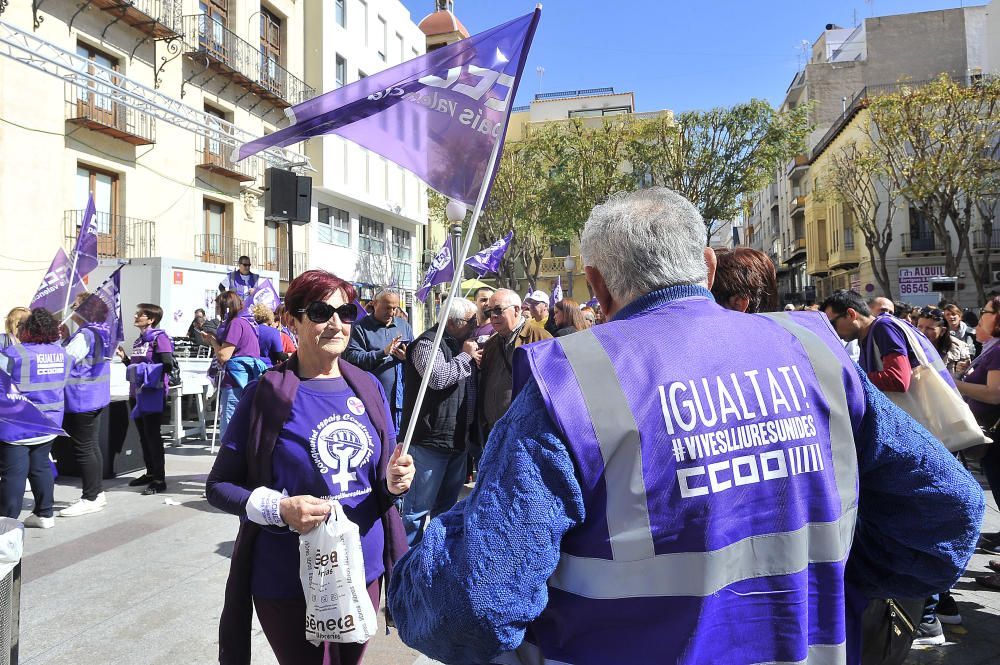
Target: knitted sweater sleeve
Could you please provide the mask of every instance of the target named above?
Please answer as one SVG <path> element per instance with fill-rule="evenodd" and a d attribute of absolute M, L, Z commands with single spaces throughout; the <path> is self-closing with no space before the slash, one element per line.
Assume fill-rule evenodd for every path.
<path fill-rule="evenodd" d="M 546 409 L 537 385 L 532 380 L 513 402 L 509 411 L 496 425 L 486 447 L 476 487 L 465 501 L 431 521 L 420 544 L 409 551 L 397 564 L 389 587 L 388 602 L 402 641 L 434 659 L 455 665 L 489 663 L 497 654 L 520 646 L 527 625 L 541 614 L 548 601 L 546 582 L 558 564 L 561 539 L 566 531 L 584 521 L 582 495 L 569 453 Z"/>
<path fill-rule="evenodd" d="M 985 507 L 982 489 L 968 471 L 926 430 L 884 396 L 857 368 L 864 384 L 866 411 L 857 439 L 860 487 L 858 521 L 847 569 L 848 579 L 869 597 L 921 598 L 948 589 L 959 578 L 975 549 Z"/>

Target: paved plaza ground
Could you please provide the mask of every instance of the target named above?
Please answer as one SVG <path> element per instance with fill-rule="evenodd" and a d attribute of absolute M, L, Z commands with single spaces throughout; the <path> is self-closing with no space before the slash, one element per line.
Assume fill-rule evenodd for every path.
<path fill-rule="evenodd" d="M 211 508 L 202 496 L 205 478 L 214 458 L 203 441 L 167 449 L 168 494 L 140 496 L 137 489 L 127 487 L 128 477 L 106 482 L 109 505 L 102 513 L 74 518 L 58 518 L 53 530 L 26 529 L 20 619 L 20 662 L 24 665 L 167 665 L 217 663 L 217 624 L 238 520 Z M 966 623 L 948 630 L 947 646 L 913 651 L 908 664 L 982 665 L 1000 663 L 1000 593 L 978 587 L 973 576 L 986 570 L 987 555 L 977 553 L 954 592 Z M 383 630 L 371 643 L 365 665 L 427 665 L 432 662 L 402 645 L 395 633 L 386 637 Z M 79 496 L 79 484 L 76 478 L 59 478 L 56 490 L 57 510 Z M 272 665 L 276 662 L 258 625 L 253 633 L 254 665 Z M 986 531 L 1000 531 L 1000 515 L 990 497 Z"/>

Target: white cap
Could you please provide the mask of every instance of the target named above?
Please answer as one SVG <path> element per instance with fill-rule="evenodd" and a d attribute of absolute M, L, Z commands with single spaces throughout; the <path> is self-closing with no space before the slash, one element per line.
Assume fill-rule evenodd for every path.
<path fill-rule="evenodd" d="M 529 293 L 525 298 L 525 302 L 545 303 L 548 304 L 549 300 L 549 295 L 544 291 L 540 290 L 536 290 Z"/>
<path fill-rule="evenodd" d="M 795 311 L 795 307 L 793 304 L 789 303 L 784 306 L 784 311 Z"/>

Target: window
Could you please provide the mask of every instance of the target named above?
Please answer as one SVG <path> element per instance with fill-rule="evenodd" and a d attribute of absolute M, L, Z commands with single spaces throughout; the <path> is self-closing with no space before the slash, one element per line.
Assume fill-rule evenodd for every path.
<path fill-rule="evenodd" d="M 281 19 L 261 6 L 260 13 L 260 34 L 261 74 L 262 82 L 268 87 L 275 91 L 278 83 L 281 51 L 280 41 L 281 25 Z"/>
<path fill-rule="evenodd" d="M 232 243 L 229 230 L 225 204 L 207 199 L 203 199 L 203 228 L 204 234 L 203 238 L 201 259 L 206 262 L 223 264 L 227 264 L 237 257 L 228 256 L 232 251 Z"/>
<path fill-rule="evenodd" d="M 555 257 L 565 257 L 570 255 L 570 244 L 567 242 L 562 242 L 560 243 L 552 243 L 550 246 L 550 256 Z"/>
<path fill-rule="evenodd" d="M 346 27 L 346 0 L 335 0 L 335 19 L 338 25 L 342 27 Z"/>
<path fill-rule="evenodd" d="M 213 137 L 205 141 L 205 154 L 203 155 L 204 163 L 209 164 L 222 165 L 226 159 L 225 152 L 225 147 L 219 139 Z M 221 135 L 226 130 L 222 121 L 226 121 L 226 113 L 205 103 L 204 108 L 205 113 L 210 116 L 208 123 L 210 128 Z"/>
<path fill-rule="evenodd" d="M 395 39 L 397 47 L 398 57 L 398 62 L 400 63 L 404 61 L 405 57 L 403 37 L 398 33 L 395 34 Z"/>
<path fill-rule="evenodd" d="M 200 0 L 199 7 L 203 17 L 199 22 L 199 47 L 213 54 L 223 60 L 227 59 L 230 41 L 227 37 L 226 27 L 228 18 L 228 0 Z"/>
<path fill-rule="evenodd" d="M 124 108 L 112 98 L 110 85 L 117 84 L 117 77 L 105 70 L 119 71 L 119 64 L 117 59 L 93 47 L 82 43 L 77 45 L 77 54 L 88 59 L 87 72 L 101 81 L 106 81 L 109 85 L 104 85 L 90 80 L 87 88 L 80 88 L 77 94 L 77 109 L 78 117 L 90 118 L 110 127 L 117 127 L 119 123 L 124 127 L 126 117 Z"/>
<path fill-rule="evenodd" d="M 98 255 L 111 256 L 118 255 L 115 250 L 119 224 L 117 205 L 118 197 L 118 175 L 83 165 L 78 165 L 76 184 L 76 208 L 81 211 L 86 208 L 88 199 L 92 194 L 95 204 L 98 235 Z M 78 224 L 83 222 L 81 213 Z"/>
<path fill-rule="evenodd" d="M 336 55 L 335 74 L 335 83 L 337 88 L 344 87 L 346 80 L 346 61 L 342 56 Z"/>
<path fill-rule="evenodd" d="M 384 228 L 384 224 L 363 216 L 359 220 L 359 251 L 381 256 L 386 254 Z"/>
<path fill-rule="evenodd" d="M 589 109 L 570 111 L 568 113 L 568 118 L 576 118 L 595 117 L 621 115 L 633 112 L 630 107 L 612 107 L 614 108 L 594 109 Z"/>
<path fill-rule="evenodd" d="M 359 68 L 358 73 L 358 80 L 365 79 L 368 75 L 361 70 Z"/>
<path fill-rule="evenodd" d="M 350 247 L 350 216 L 348 212 L 332 206 L 318 205 L 318 237 L 320 242 L 346 247 Z"/>
<path fill-rule="evenodd" d="M 368 6 L 366 1 L 362 0 L 360 1 L 361 9 L 361 30 L 363 38 L 363 42 L 364 46 L 369 46 Z"/>
<path fill-rule="evenodd" d="M 380 16 L 378 18 L 380 33 L 380 35 L 378 55 L 383 62 L 386 62 L 388 49 L 388 39 L 387 24 L 384 18 Z"/>
<path fill-rule="evenodd" d="M 391 256 L 392 268 L 392 276 L 396 284 L 404 288 L 412 288 L 412 236 L 409 231 L 392 227 L 392 252 Z"/>

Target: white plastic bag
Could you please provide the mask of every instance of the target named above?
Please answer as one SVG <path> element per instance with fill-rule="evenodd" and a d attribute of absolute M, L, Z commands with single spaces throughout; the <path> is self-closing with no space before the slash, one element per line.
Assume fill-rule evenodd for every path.
<path fill-rule="evenodd" d="M 306 601 L 306 615 L 305 636 L 313 645 L 325 641 L 343 643 L 365 643 L 377 632 L 377 616 L 366 588 L 363 555 L 358 527 L 346 517 L 338 501 L 331 501 L 333 508 L 327 521 L 299 538 L 300 562 L 300 577 Z"/>
<path fill-rule="evenodd" d="M 21 560 L 23 553 L 23 535 L 24 527 L 22 523 L 12 518 L 0 517 L 0 579 L 5 578 Z"/>

